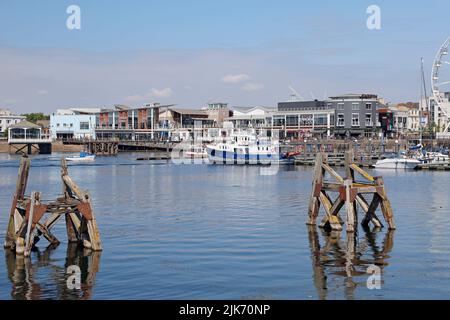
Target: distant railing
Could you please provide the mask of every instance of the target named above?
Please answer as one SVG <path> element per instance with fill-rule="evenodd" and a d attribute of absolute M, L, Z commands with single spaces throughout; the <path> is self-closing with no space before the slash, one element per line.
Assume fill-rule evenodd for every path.
<path fill-rule="evenodd" d="M 50 143 L 51 143 L 53 139 L 49 138 L 9 138 L 8 141 L 9 144 L 22 144 L 20 143 L 29 144 Z"/>

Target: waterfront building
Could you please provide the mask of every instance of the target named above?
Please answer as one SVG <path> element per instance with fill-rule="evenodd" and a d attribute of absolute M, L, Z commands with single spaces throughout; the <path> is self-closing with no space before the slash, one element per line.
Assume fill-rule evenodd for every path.
<path fill-rule="evenodd" d="M 213 126 L 214 120 L 209 118 L 208 113 L 204 110 L 199 109 L 177 108 L 167 108 L 160 110 L 159 116 L 159 124 L 161 128 L 178 129 L 185 128 L 189 128 L 193 127 L 196 121 L 202 125 L 200 126 Z"/>
<path fill-rule="evenodd" d="M 393 114 L 393 123 L 394 129 L 397 134 L 398 135 L 402 135 L 406 134 L 408 130 L 408 126 L 409 108 L 405 106 L 401 105 L 397 105 L 390 108 L 392 110 Z"/>
<path fill-rule="evenodd" d="M 37 120 L 36 123 L 38 125 L 41 127 L 42 131 L 43 134 L 46 135 L 50 136 L 50 120 Z"/>
<path fill-rule="evenodd" d="M 450 92 L 441 92 L 440 95 L 441 103 L 440 107 L 437 102 L 435 97 L 430 97 L 428 101 L 428 108 L 425 102 L 422 102 L 422 108 L 429 110 L 429 114 L 428 121 L 436 125 L 436 130 L 441 136 L 446 137 L 450 136 L 448 132 L 442 133 L 447 130 L 450 125 L 450 117 L 448 113 L 450 109 Z"/>
<path fill-rule="evenodd" d="M 245 128 L 266 129 L 270 134 L 276 129 L 280 138 L 295 139 L 299 139 L 314 136 L 330 136 L 334 125 L 334 110 L 328 108 L 320 101 L 315 100 L 313 101 L 300 101 L 280 102 L 277 108 L 265 107 L 255 106 L 257 107 L 233 107 L 233 116 L 227 119 L 232 123 L 235 128 Z"/>
<path fill-rule="evenodd" d="M 276 111 L 276 108 L 256 106 L 257 107 L 232 107 L 232 116 L 227 119 L 227 121 L 231 122 L 234 128 L 240 129 L 241 128 L 267 128 L 271 126 L 272 120 L 271 122 L 272 113 Z"/>
<path fill-rule="evenodd" d="M 13 125 L 9 126 L 8 131 L 8 144 L 13 148 L 15 153 L 20 153 L 26 148 L 28 154 L 32 154 L 34 150 L 39 150 L 39 153 L 47 154 L 51 154 L 51 145 L 52 139 L 48 136 L 42 133 L 42 128 L 38 125 L 25 120 L 20 122 Z"/>
<path fill-rule="evenodd" d="M 419 103 L 409 102 L 405 103 L 399 103 L 396 105 L 389 108 L 393 111 L 393 123 L 394 129 L 396 133 L 401 135 L 411 133 L 418 133 L 420 129 L 420 120 Z"/>
<path fill-rule="evenodd" d="M 420 130 L 420 114 L 418 106 L 417 108 L 411 108 L 408 113 L 408 117 L 407 124 L 408 131 L 415 132 L 419 132 Z"/>
<path fill-rule="evenodd" d="M 325 103 L 328 109 L 332 109 L 335 110 L 335 128 L 334 132 L 335 136 L 346 137 L 355 137 L 362 136 L 371 137 L 376 135 L 379 130 L 380 124 L 378 120 L 380 115 L 377 112 L 381 109 L 385 108 L 385 106 L 376 94 L 345 94 L 342 95 L 331 97 Z"/>
<path fill-rule="evenodd" d="M 294 101 L 280 102 L 276 111 L 272 114 L 271 125 L 272 129 L 280 129 L 280 138 L 295 139 L 300 139 L 315 136 L 326 137 L 330 137 L 333 131 L 335 119 L 334 111 L 331 106 L 326 105 L 324 101 L 316 100 L 312 100 L 310 101 Z"/>
<path fill-rule="evenodd" d="M 26 119 L 26 116 L 14 115 L 10 110 L 6 109 L 0 109 L 0 136 L 4 136 L 3 135 L 7 128 L 22 121 Z"/>
<path fill-rule="evenodd" d="M 153 103 L 133 108 L 123 105 L 115 105 L 113 109 L 102 109 L 97 113 L 95 115 L 95 137 L 102 139 L 107 139 L 114 138 L 122 140 L 146 140 L 153 139 L 156 137 L 158 126 L 160 105 L 156 103 Z"/>
<path fill-rule="evenodd" d="M 216 102 L 212 103 L 208 103 L 208 106 L 202 110 L 206 110 L 209 119 L 212 119 L 214 122 L 214 126 L 216 127 L 220 127 L 222 126 L 224 121 L 232 115 L 232 111 L 228 108 L 228 104 L 226 103 L 219 102 Z"/>
<path fill-rule="evenodd" d="M 380 134 L 385 137 L 393 137 L 395 132 L 394 127 L 394 113 L 391 109 L 386 106 L 382 106 L 377 110 L 378 116 L 377 120 L 378 119 Z"/>
<path fill-rule="evenodd" d="M 96 115 L 101 109 L 99 108 L 72 108 L 68 109 L 59 109 L 50 115 L 50 127 L 51 137 L 54 139 L 95 139 Z"/>

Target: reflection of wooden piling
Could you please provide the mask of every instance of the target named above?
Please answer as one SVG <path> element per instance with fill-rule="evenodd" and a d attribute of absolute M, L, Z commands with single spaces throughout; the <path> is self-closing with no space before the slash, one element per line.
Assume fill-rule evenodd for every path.
<path fill-rule="evenodd" d="M 347 232 L 354 232 L 357 219 L 357 210 L 359 206 L 365 214 L 362 224 L 367 225 L 371 222 L 377 227 L 382 227 L 382 224 L 376 214 L 376 209 L 380 206 L 385 220 L 388 224 L 389 229 L 395 229 L 395 225 L 391 205 L 386 193 L 384 183 L 382 177 L 373 177 L 354 163 L 353 151 L 349 150 L 346 154 L 345 169 L 346 175 L 345 180 L 327 164 L 327 156 L 319 152 L 316 158 L 313 180 L 312 192 L 308 211 L 309 217 L 307 224 L 311 225 L 315 225 L 319 212 L 320 205 L 324 206 L 325 215 L 319 227 L 329 226 L 333 230 L 342 230 L 342 221 L 338 214 L 340 210 L 345 204 L 346 212 L 346 228 Z M 334 201 L 329 194 L 333 192 L 338 194 Z M 355 177 L 357 173 L 365 181 L 357 181 Z M 332 182 L 325 180 L 325 173 L 332 178 Z M 369 203 L 366 199 L 367 195 L 372 195 L 372 199 Z"/>
<path fill-rule="evenodd" d="M 7 275 L 11 284 L 11 298 L 18 300 L 32 300 L 45 299 L 70 300 L 76 299 L 85 300 L 89 300 L 92 296 L 92 290 L 95 284 L 96 275 L 99 270 L 101 257 L 101 252 L 81 248 L 75 243 L 68 243 L 67 250 L 65 267 L 53 263 L 53 259 L 50 258 L 54 249 L 51 245 L 43 251 L 37 250 L 35 259 L 31 260 L 31 258 L 16 254 L 9 250 L 5 250 L 5 262 Z M 79 290 L 73 289 L 69 289 L 67 285 L 67 268 L 70 266 L 78 266 L 80 269 L 81 287 Z M 34 275 L 39 273 L 39 269 L 43 267 L 51 267 L 50 282 L 51 286 L 46 282 L 46 288 L 42 288 L 40 283 L 34 279 Z"/>
<path fill-rule="evenodd" d="M 69 242 L 77 242 L 82 244 L 87 248 L 97 251 L 102 250 L 102 247 L 98 228 L 88 192 L 80 189 L 73 181 L 68 174 L 67 165 L 64 158 L 62 161 L 61 179 L 63 183 L 63 189 L 64 195 L 56 200 L 46 204 L 42 203 L 40 199 L 40 192 L 33 191 L 30 197 L 26 197 L 25 193 L 30 163 L 29 159 L 24 157 L 21 161 L 15 195 L 13 198 L 7 232 L 4 246 L 16 251 L 17 254 L 23 254 L 28 257 L 33 247 L 38 240 L 40 236 L 44 236 L 52 245 L 57 245 L 61 242 L 51 233 L 51 229 L 61 216 L 65 216 L 67 233 Z M 41 220 L 47 212 L 49 214 L 46 220 L 42 223 Z"/>
<path fill-rule="evenodd" d="M 364 236 L 358 237 L 357 232 L 347 232 L 345 238 L 341 238 L 341 231 L 335 231 L 327 232 L 323 229 L 321 233 L 322 239 L 319 238 L 318 229 L 313 226 L 308 226 L 308 237 L 311 253 L 314 286 L 316 287 L 318 298 L 322 300 L 328 298 L 329 295 L 337 296 L 335 290 L 342 291 L 346 299 L 355 299 L 355 291 L 357 287 L 365 287 L 367 283 L 368 267 L 375 265 L 379 266 L 383 270 L 388 264 L 389 255 L 393 248 L 394 230 L 388 230 L 381 244 L 377 243 L 377 236 L 379 229 L 371 230 L 364 227 Z M 344 280 L 344 285 L 336 284 L 339 279 Z M 332 288 L 333 284 L 336 288 Z"/>

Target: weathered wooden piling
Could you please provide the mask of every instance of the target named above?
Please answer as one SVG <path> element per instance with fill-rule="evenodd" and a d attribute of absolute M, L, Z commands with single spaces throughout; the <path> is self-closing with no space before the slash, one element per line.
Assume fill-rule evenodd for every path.
<path fill-rule="evenodd" d="M 23 254 L 29 257 L 32 247 L 39 241 L 39 237 L 44 236 L 52 245 L 57 245 L 61 242 L 49 231 L 62 216 L 65 216 L 67 233 L 69 242 L 77 242 L 95 251 L 101 251 L 102 247 L 98 227 L 92 207 L 88 191 L 81 190 L 75 183 L 68 174 L 67 164 L 64 158 L 61 162 L 61 178 L 63 186 L 63 196 L 58 198 L 54 201 L 47 203 L 41 202 L 41 193 L 33 190 L 30 197 L 25 196 L 25 192 L 29 173 L 30 161 L 27 157 L 23 157 L 21 160 L 16 188 L 12 203 L 4 247 L 16 251 L 17 254 Z M 49 214 L 47 218 L 44 222 L 41 221 L 45 214 Z"/>
<path fill-rule="evenodd" d="M 320 205 L 324 206 L 325 215 L 319 226 L 324 227 L 328 225 L 332 230 L 342 230 L 343 222 L 338 213 L 345 204 L 346 216 L 346 228 L 347 232 L 354 232 L 357 221 L 357 210 L 358 206 L 362 209 L 365 214 L 362 220 L 362 225 L 366 226 L 371 222 L 377 227 L 384 227 L 376 214 L 376 210 L 380 205 L 385 221 L 387 222 L 389 229 L 395 229 L 395 225 L 391 205 L 387 195 L 382 177 L 373 177 L 355 164 L 352 149 L 346 152 L 345 166 L 346 178 L 342 177 L 333 169 L 327 164 L 327 155 L 323 153 L 318 153 L 316 159 L 310 200 L 308 212 L 308 225 L 315 225 L 319 213 Z M 364 181 L 357 181 L 355 177 L 357 173 Z M 325 180 L 325 174 L 331 177 L 333 181 Z M 333 200 L 330 193 L 337 193 L 337 197 Z M 370 202 L 365 198 L 372 194 L 372 198 Z"/>

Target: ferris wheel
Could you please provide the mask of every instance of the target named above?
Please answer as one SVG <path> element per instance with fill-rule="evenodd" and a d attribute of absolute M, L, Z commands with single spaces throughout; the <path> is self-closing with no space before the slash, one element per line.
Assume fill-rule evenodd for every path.
<path fill-rule="evenodd" d="M 450 124 L 450 60 L 448 56 L 448 50 L 450 43 L 450 37 L 448 37 L 438 51 L 434 60 L 432 70 L 431 82 L 433 99 L 439 108 L 446 117 L 447 119 L 446 129 L 443 131 L 448 131 Z"/>

